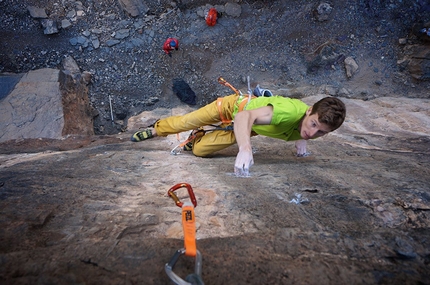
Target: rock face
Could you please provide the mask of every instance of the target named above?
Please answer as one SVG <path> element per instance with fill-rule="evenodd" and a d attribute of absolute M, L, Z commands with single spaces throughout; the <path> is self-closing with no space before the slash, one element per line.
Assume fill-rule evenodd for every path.
<path fill-rule="evenodd" d="M 180 210 L 166 193 L 174 184 L 185 182 L 192 185 L 198 203 L 195 209 L 197 246 L 203 256 L 202 279 L 209 284 L 428 284 L 430 258 L 429 129 L 430 123 L 428 35 L 411 33 L 410 28 L 416 23 L 419 32 L 425 27 L 418 21 L 428 20 L 429 10 L 425 1 L 332 1 L 253 1 L 161 0 L 47 1 L 33 0 L 29 4 L 24 1 L 0 1 L 0 72 L 21 73 L 8 83 L 17 98 L 7 92 L 0 102 L 1 129 L 10 137 L 0 141 L 0 281 L 4 284 L 173 284 L 163 269 L 176 251 L 184 246 Z M 341 97 L 348 109 L 346 123 L 332 134 L 309 142 L 310 157 L 294 156 L 294 144 L 262 137 L 252 137 L 255 164 L 249 178 L 237 178 L 232 174 L 237 148 L 233 146 L 205 159 L 195 157 L 188 152 L 173 156 L 169 151 L 188 137 L 188 132 L 138 143 L 130 142 L 130 134 L 164 116 L 183 114 L 194 109 L 183 105 L 171 91 L 172 78 L 183 78 L 197 94 L 197 107 L 231 92 L 215 80 L 221 75 L 238 88 L 246 88 L 248 74 L 253 86 L 259 84 L 277 94 L 299 98 L 310 104 L 327 95 Z M 181 256 L 173 271 L 183 278 L 194 271 L 194 258 Z M 170 58 L 162 50 L 163 41 L 172 35 L 179 38 L 182 48 Z M 207 27 L 204 13 L 213 5 L 221 13 L 216 26 Z M 349 77 L 345 63 L 347 57 L 354 58 L 358 70 Z M 96 133 L 112 135 L 94 136 L 91 128 L 94 112 L 90 106 L 97 108 Z M 182 189 L 176 192 L 181 201 L 188 201 L 188 194 Z M 89 104 L 86 94 L 90 80 L 92 84 Z"/>
<path fill-rule="evenodd" d="M 53 69 L 42 69 L 29 72 L 23 76 L 9 95 L 0 102 L 0 118 L 3 129 L 0 140 L 5 141 L 12 139 L 33 138 L 40 137 L 61 139 L 64 123 L 64 119 L 61 93 L 58 80 L 59 76 L 59 70 Z"/>
<path fill-rule="evenodd" d="M 63 69 L 61 70 L 59 80 L 62 93 L 62 100 L 65 122 L 64 127 L 62 131 L 62 135 L 76 134 L 83 135 L 94 135 L 93 121 L 93 117 L 97 114 L 90 105 L 88 94 L 88 89 L 87 85 L 91 82 L 91 74 L 88 72 L 81 73 L 79 68 L 75 61 L 70 57 L 66 57 L 63 62 Z"/>
<path fill-rule="evenodd" d="M 92 118 L 95 114 L 89 103 L 87 85 L 91 79 L 91 75 L 86 72 L 81 73 L 75 62 L 72 58 L 66 58 L 64 64 L 64 69 L 60 71 L 56 69 L 44 69 L 32 71 L 25 74 L 6 97 L 0 101 L 0 121 L 3 128 L 0 139 L 1 142 L 17 139 L 36 138 L 42 138 L 59 139 L 66 135 L 76 134 L 81 135 L 94 135 Z"/>
<path fill-rule="evenodd" d="M 430 124 L 430 99 L 388 98 L 368 100 L 344 99 L 348 112 L 344 125 L 333 133 L 309 142 L 310 157 L 294 157 L 294 144 L 258 136 L 252 138 L 255 162 L 249 178 L 237 178 L 232 173 L 237 147 L 233 145 L 210 158 L 198 158 L 187 152 L 174 156 L 169 151 L 187 137 L 187 133 L 135 143 L 130 141 L 131 132 L 112 136 L 70 136 L 62 140 L 33 139 L 0 143 L 0 275 L 4 284 L 33 284 L 42 283 L 65 284 L 173 284 L 163 269 L 176 251 L 184 246 L 180 210 L 166 193 L 173 185 L 184 182 L 192 185 L 197 201 L 196 214 L 197 246 L 202 255 L 202 277 L 205 284 L 332 284 L 334 279 L 336 284 L 426 284 L 429 278 L 430 193 L 429 169 L 430 139 L 427 131 Z M 190 106 L 148 111 L 131 118 L 128 123 L 134 130 L 144 127 L 161 117 L 183 114 L 192 110 Z M 183 278 L 194 271 L 194 258 L 180 256 L 173 271 Z M 189 201 L 187 190 L 181 189 L 176 192 L 181 201 Z M 304 98 L 309 105 L 319 100 L 323 95 Z"/>
<path fill-rule="evenodd" d="M 407 56 L 398 62 L 402 67 L 406 66 L 407 69 L 411 76 L 417 80 L 430 80 L 430 48 L 427 46 L 411 45 L 413 46 L 408 46 L 404 49 L 407 49 Z"/>

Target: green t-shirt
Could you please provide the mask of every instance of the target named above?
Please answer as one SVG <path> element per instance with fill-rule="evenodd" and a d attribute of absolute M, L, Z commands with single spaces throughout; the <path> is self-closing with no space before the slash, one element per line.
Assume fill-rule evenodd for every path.
<path fill-rule="evenodd" d="M 280 139 L 287 141 L 299 140 L 302 139 L 298 130 L 298 128 L 300 121 L 309 107 L 303 102 L 297 99 L 288 98 L 280 96 L 274 96 L 270 97 L 258 97 L 250 101 L 245 108 L 245 110 L 250 110 L 259 108 L 270 105 L 273 106 L 273 116 L 270 125 L 253 125 L 252 130 L 257 134 Z M 238 112 L 235 110 L 236 111 L 234 115 Z"/>

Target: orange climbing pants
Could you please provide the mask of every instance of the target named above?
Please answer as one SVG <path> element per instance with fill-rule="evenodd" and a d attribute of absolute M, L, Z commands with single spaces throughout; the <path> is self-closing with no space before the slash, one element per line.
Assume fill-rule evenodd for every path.
<path fill-rule="evenodd" d="M 154 127 L 158 136 L 164 136 L 197 129 L 200 127 L 211 125 L 217 125 L 221 123 L 220 127 L 225 127 L 229 125 L 229 123 L 222 123 L 221 116 L 222 116 L 227 120 L 233 120 L 232 116 L 239 97 L 238 95 L 234 94 L 223 98 L 221 102 L 221 108 L 218 108 L 217 103 L 220 101 L 215 101 L 193 112 L 180 116 L 173 116 L 157 121 Z M 193 154 L 200 157 L 205 157 L 215 152 L 237 143 L 233 131 L 215 130 L 196 138 L 193 144 Z"/>

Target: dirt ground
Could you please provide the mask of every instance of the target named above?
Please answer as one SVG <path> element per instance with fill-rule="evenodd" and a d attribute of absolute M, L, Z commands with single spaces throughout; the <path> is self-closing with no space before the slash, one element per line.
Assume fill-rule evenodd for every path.
<path fill-rule="evenodd" d="M 187 182 L 193 186 L 197 199 L 197 246 L 203 256 L 202 277 L 205 284 L 430 284 L 430 233 L 429 92 L 429 81 L 414 79 L 397 64 L 408 52 L 398 39 L 406 38 L 409 44 L 427 44 L 416 36 L 416 28 L 429 21 L 429 3 L 425 1 L 327 1 L 333 8 L 326 21 L 318 21 L 315 11 L 321 1 L 237 1 L 242 10 L 239 17 L 223 15 L 216 26 L 208 27 L 196 12 L 206 1 L 148 1 L 149 13 L 135 19 L 128 16 L 115 1 L 81 1 L 86 15 L 55 35 L 45 36 L 39 21 L 30 17 L 26 7 L 30 5 L 45 7 L 49 15 L 61 18 L 80 3 L 72 1 L 0 1 L 0 72 L 20 73 L 43 67 L 59 67 L 65 55 L 73 55 L 81 68 L 94 74 L 89 94 L 92 106 L 99 112 L 93 123 L 98 136 L 90 137 L 71 136 L 62 140 L 32 139 L 0 143 L 0 284 L 172 284 L 163 267 L 183 245 L 180 210 L 167 195 L 167 190 L 176 183 Z M 139 114 L 152 118 L 193 109 L 231 92 L 216 81 L 220 75 L 237 87 L 246 90 L 246 76 L 251 76 L 252 86 L 259 84 L 281 95 L 301 98 L 314 102 L 318 93 L 336 95 L 346 102 L 349 112 L 344 126 L 334 133 L 310 143 L 311 157 L 295 158 L 293 145 L 265 138 L 253 138 L 255 164 L 250 178 L 237 178 L 231 174 L 237 148 L 231 147 L 206 160 L 186 153 L 174 157 L 168 152 L 178 142 L 174 136 L 135 144 L 129 141 L 131 132 L 140 126 L 133 121 Z M 116 31 L 129 26 L 132 34 L 116 46 L 94 49 L 72 46 L 69 39 L 96 28 L 103 31 L 99 39 L 106 40 Z M 185 106 L 172 92 L 173 78 L 183 78 L 197 94 L 197 106 Z M 173 270 L 183 278 L 194 271 L 194 261 L 182 256 Z M 160 47 L 169 35 L 180 39 L 181 49 L 168 57 Z M 353 78 L 346 78 L 343 59 L 352 56 L 360 66 Z M 109 94 L 113 104 L 113 122 L 109 105 Z M 143 27 L 134 25 L 140 19 L 144 22 Z"/>

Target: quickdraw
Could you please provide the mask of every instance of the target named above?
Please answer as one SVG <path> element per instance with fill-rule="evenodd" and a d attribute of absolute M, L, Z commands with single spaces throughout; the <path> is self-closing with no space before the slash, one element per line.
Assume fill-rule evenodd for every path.
<path fill-rule="evenodd" d="M 182 208 L 182 220 L 184 235 L 184 248 L 177 250 L 171 259 L 169 263 L 165 264 L 165 270 L 170 279 L 177 284 L 192 285 L 202 285 L 204 284 L 201 277 L 202 257 L 196 246 L 196 225 L 194 209 L 197 205 L 197 202 L 191 185 L 187 183 L 178 183 L 168 190 L 168 195 L 174 200 L 176 205 Z M 173 272 L 173 268 L 181 255 L 187 255 L 185 256 L 195 257 L 195 268 L 194 273 L 187 276 L 185 281 Z M 183 187 L 187 188 L 191 201 L 181 202 L 174 192 L 175 191 Z"/>
<path fill-rule="evenodd" d="M 199 132 L 206 132 L 206 131 L 202 129 L 198 129 L 200 130 L 193 131 L 191 135 L 183 142 L 176 146 L 171 150 L 171 154 L 174 155 L 180 154 L 184 146 L 195 139 L 197 136 Z M 178 139 L 179 141 L 179 134 L 177 134 Z"/>
<path fill-rule="evenodd" d="M 198 205 L 192 188 L 190 184 L 186 183 L 180 183 L 175 185 L 168 190 L 168 195 L 174 200 L 176 205 L 182 209 L 182 219 L 184 234 L 184 244 L 186 251 L 187 256 L 196 256 L 195 225 L 194 207 Z M 186 188 L 190 197 L 191 203 L 189 201 L 182 203 L 174 192 L 181 188 Z"/>

